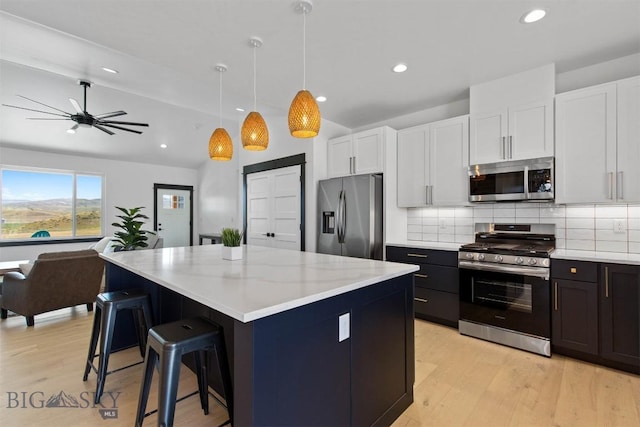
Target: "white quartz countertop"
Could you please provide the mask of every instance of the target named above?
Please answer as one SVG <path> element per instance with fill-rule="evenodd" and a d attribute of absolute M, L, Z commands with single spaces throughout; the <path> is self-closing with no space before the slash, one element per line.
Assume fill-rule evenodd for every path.
<path fill-rule="evenodd" d="M 560 259 L 578 260 L 595 262 L 616 263 L 621 264 L 640 265 L 640 254 L 621 253 L 609 252 L 595 251 L 573 250 L 557 249 L 551 254 L 551 258 Z"/>
<path fill-rule="evenodd" d="M 462 243 L 437 242 L 419 241 L 404 240 L 402 241 L 391 241 L 386 243 L 386 246 L 397 246 L 413 248 L 431 249 L 436 250 L 458 251 Z"/>
<path fill-rule="evenodd" d="M 242 322 L 248 322 L 338 295 L 383 281 L 418 271 L 418 266 L 380 261 L 254 246 L 243 246 L 243 259 L 231 261 L 221 259 L 221 245 L 196 246 L 132 251 L 101 254 L 104 259 Z"/>

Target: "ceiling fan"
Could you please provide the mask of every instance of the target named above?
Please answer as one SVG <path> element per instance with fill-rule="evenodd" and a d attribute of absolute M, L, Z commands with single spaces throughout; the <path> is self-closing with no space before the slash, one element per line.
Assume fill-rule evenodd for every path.
<path fill-rule="evenodd" d="M 42 113 L 63 117 L 64 118 L 26 118 L 29 120 L 71 120 L 76 123 L 66 132 L 73 134 L 78 127 L 94 127 L 110 135 L 114 135 L 114 132 L 107 128 L 111 128 L 139 134 L 143 132 L 133 129 L 129 129 L 122 126 L 139 126 L 148 127 L 148 123 L 142 123 L 108 120 L 107 119 L 128 114 L 121 110 L 97 115 L 93 115 L 87 112 L 86 104 L 87 96 L 87 88 L 91 88 L 91 82 L 82 79 L 77 81 L 84 89 L 84 109 L 80 105 L 74 98 L 68 98 L 76 113 L 72 114 L 67 112 L 21 95 L 16 95 L 22 98 L 52 109 L 64 114 L 32 109 L 13 105 L 1 104 L 4 106 Z"/>

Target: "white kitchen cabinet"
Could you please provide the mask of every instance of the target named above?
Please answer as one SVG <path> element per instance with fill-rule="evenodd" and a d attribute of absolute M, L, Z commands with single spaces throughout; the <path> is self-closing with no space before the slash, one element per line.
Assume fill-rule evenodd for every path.
<path fill-rule="evenodd" d="M 385 141 L 388 128 L 383 127 L 360 132 L 345 136 L 331 139 L 328 142 L 327 167 L 328 167 L 327 174 L 329 178 L 343 176 L 383 172 L 383 160 Z"/>
<path fill-rule="evenodd" d="M 556 202 L 564 203 L 640 202 L 640 173 L 637 166 L 640 161 L 640 77 L 632 78 L 564 93 L 556 96 Z"/>
<path fill-rule="evenodd" d="M 469 115 L 458 117 L 402 130 L 398 132 L 398 162 L 397 173 L 398 178 L 397 201 L 399 207 L 442 206 L 466 205 L 468 198 L 468 131 Z"/>
<path fill-rule="evenodd" d="M 477 85 L 471 86 L 470 105 L 470 128 L 469 161 L 472 165 L 514 160 L 522 160 L 553 156 L 554 152 L 553 118 L 553 98 L 555 90 L 555 69 L 551 63 L 550 65 Z"/>

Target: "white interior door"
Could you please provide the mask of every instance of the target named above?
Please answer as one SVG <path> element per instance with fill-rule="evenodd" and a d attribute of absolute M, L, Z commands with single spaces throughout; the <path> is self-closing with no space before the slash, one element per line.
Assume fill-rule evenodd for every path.
<path fill-rule="evenodd" d="M 257 245 L 288 249 L 299 250 L 301 242 L 300 178 L 301 174 L 301 165 L 287 167 L 261 172 L 254 173 L 247 176 L 247 243 Z"/>
<path fill-rule="evenodd" d="M 191 243 L 190 232 L 191 234 L 191 192 L 187 190 L 160 188 L 156 189 L 157 216 L 156 220 L 158 237 L 163 239 L 163 247 L 172 247 L 189 246 Z"/>

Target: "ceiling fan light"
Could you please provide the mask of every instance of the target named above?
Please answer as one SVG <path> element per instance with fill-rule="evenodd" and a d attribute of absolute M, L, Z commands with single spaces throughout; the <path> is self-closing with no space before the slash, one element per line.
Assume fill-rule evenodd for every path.
<path fill-rule="evenodd" d="M 209 141 L 209 155 L 212 160 L 223 161 L 228 161 L 232 159 L 233 151 L 233 144 L 231 138 L 228 133 L 224 128 L 216 128 L 212 134 Z"/>
<path fill-rule="evenodd" d="M 317 136 L 319 132 L 321 121 L 321 117 L 319 108 L 312 94 L 306 90 L 300 90 L 292 101 L 289 111 L 288 118 L 289 128 L 291 135 L 297 138 L 311 138 Z"/>
<path fill-rule="evenodd" d="M 243 123 L 241 130 L 241 138 L 244 149 L 251 151 L 260 151 L 264 150 L 268 147 L 269 139 L 269 132 L 265 121 L 259 112 L 253 111 L 248 114 Z"/>

